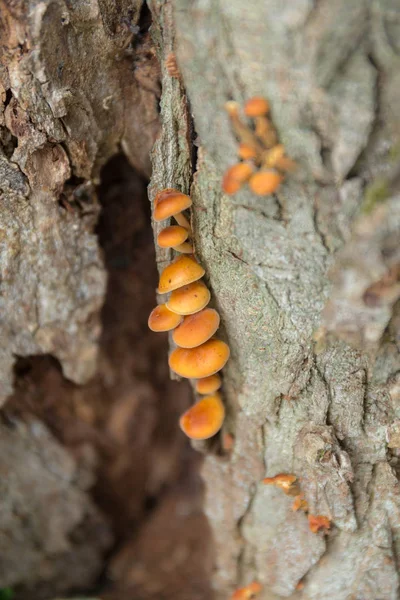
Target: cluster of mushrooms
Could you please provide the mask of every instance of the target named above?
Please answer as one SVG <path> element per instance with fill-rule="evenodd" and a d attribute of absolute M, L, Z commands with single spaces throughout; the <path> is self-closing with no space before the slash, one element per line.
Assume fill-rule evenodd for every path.
<path fill-rule="evenodd" d="M 229 346 L 224 342 L 214 337 L 220 323 L 220 317 L 216 310 L 207 307 L 211 297 L 210 292 L 202 279 L 206 271 L 195 258 L 193 244 L 189 241 L 191 236 L 191 226 L 183 211 L 189 209 L 192 203 L 191 198 L 177 190 L 168 188 L 161 191 L 155 196 L 153 217 L 156 223 L 173 217 L 178 224 L 165 227 L 157 236 L 157 243 L 160 247 L 173 249 L 180 254 L 161 272 L 157 293 L 170 295 L 167 300 L 153 309 L 147 322 L 151 331 L 162 332 L 172 331 L 172 340 L 177 346 L 169 356 L 169 367 L 178 375 L 184 378 L 193 379 L 196 392 L 203 397 L 180 417 L 180 427 L 189 438 L 199 440 L 211 438 L 221 429 L 225 415 L 225 409 L 219 390 L 222 384 L 221 378 L 218 373 L 224 366 L 229 358 L 230 353 Z"/>
<path fill-rule="evenodd" d="M 238 150 L 238 155 L 241 161 L 228 168 L 224 175 L 222 183 L 223 191 L 227 194 L 235 194 L 246 182 L 255 195 L 268 195 L 276 192 L 283 180 L 286 172 L 295 170 L 296 163 L 286 156 L 284 146 L 279 143 L 276 131 L 269 116 L 270 109 L 268 101 L 261 97 L 252 97 L 245 103 L 243 111 L 245 116 L 254 120 L 254 129 L 241 120 L 239 103 L 233 101 L 227 102 L 225 106 L 231 121 L 232 127 L 239 141 Z"/>

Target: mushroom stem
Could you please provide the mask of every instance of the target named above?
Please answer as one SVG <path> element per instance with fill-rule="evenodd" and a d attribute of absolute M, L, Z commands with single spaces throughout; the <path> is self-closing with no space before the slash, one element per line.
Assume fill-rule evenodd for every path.
<path fill-rule="evenodd" d="M 182 214 L 184 213 L 179 213 L 174 215 L 174 218 L 178 224 L 185 228 L 189 230 L 190 234 L 191 232 L 191 227 L 190 223 L 187 218 Z"/>
<path fill-rule="evenodd" d="M 193 245 L 188 242 L 184 242 L 180 244 L 173 247 L 174 250 L 181 253 L 186 254 L 193 254 Z"/>
<path fill-rule="evenodd" d="M 228 102 L 225 106 L 231 120 L 232 126 L 240 142 L 251 145 L 256 151 L 259 155 L 263 152 L 263 148 L 253 133 L 241 120 L 239 116 L 238 107 L 237 103 L 233 102 Z"/>
<path fill-rule="evenodd" d="M 255 118 L 255 131 L 256 135 L 262 142 L 267 149 L 271 148 L 277 144 L 277 136 L 274 128 L 269 119 L 265 116 L 259 116 Z"/>

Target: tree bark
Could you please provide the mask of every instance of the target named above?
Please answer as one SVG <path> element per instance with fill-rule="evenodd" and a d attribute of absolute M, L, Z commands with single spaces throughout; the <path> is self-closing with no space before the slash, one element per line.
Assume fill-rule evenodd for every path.
<path fill-rule="evenodd" d="M 153 153 L 152 191 L 173 185 L 191 193 L 196 253 L 205 268 L 214 303 L 221 315 L 224 335 L 233 353 L 224 374 L 224 396 L 229 414 L 224 429 L 235 436 L 235 446 L 229 460 L 208 454 L 203 471 L 207 492 L 206 511 L 213 528 L 217 557 L 214 585 L 222 600 L 236 587 L 256 579 L 264 585 L 264 598 L 291 597 L 300 582 L 302 599 L 398 598 L 400 542 L 399 532 L 400 500 L 398 481 L 399 414 L 398 343 L 399 208 L 398 161 L 400 111 L 396 96 L 399 80 L 397 39 L 400 32 L 400 8 L 390 1 L 360 2 L 276 2 L 268 0 L 204 2 L 175 1 L 172 6 L 151 2 L 163 71 L 162 134 Z M 223 106 L 228 99 L 242 103 L 254 95 L 267 97 L 279 136 L 288 153 L 299 165 L 297 177 L 289 177 L 274 196 L 258 198 L 245 190 L 230 198 L 220 193 L 223 171 L 236 161 L 237 144 Z M 311 533 L 305 513 L 292 511 L 293 499 L 262 483 L 261 478 L 281 473 L 295 473 L 313 515 L 327 515 L 333 524 L 328 536 Z M 190 174 L 187 164 L 192 154 L 184 117 L 175 125 L 186 91 L 197 137 L 198 155 Z M 185 88 L 164 69 L 172 38 Z M 159 254 L 161 264 L 170 257 Z"/>
<path fill-rule="evenodd" d="M 223 432 L 234 435 L 235 445 L 228 458 L 216 441 L 202 445 L 207 517 L 213 528 L 216 560 L 213 584 L 217 598 L 226 599 L 233 590 L 256 579 L 264 585 L 261 600 L 277 598 L 395 600 L 399 597 L 400 526 L 399 453 L 400 446 L 399 311 L 399 190 L 400 106 L 398 102 L 400 15 L 397 0 L 301 0 L 295 2 L 268 0 L 170 1 L 148 0 L 153 20 L 151 32 L 161 70 L 162 94 L 158 116 L 159 72 L 149 38 L 139 35 L 142 0 L 73 2 L 54 0 L 12 2 L 1 1 L 0 121 L 2 344 L 0 360 L 0 395 L 3 402 L 12 392 L 15 357 L 49 354 L 57 358 L 67 379 L 81 386 L 95 374 L 100 330 L 99 312 L 105 295 L 106 275 L 95 230 L 99 209 L 95 190 L 101 166 L 122 148 L 139 173 L 150 175 L 149 153 L 161 124 L 151 155 L 150 199 L 162 187 L 176 187 L 191 194 L 196 254 L 206 270 L 208 284 L 222 321 L 221 334 L 231 347 L 231 358 L 224 372 L 223 394 L 228 413 Z M 269 99 L 273 122 L 289 156 L 298 163 L 297 173 L 288 177 L 275 195 L 258 198 L 245 189 L 232 197 L 221 194 L 221 181 L 225 169 L 236 161 L 237 142 L 223 107 L 228 99 L 242 103 L 256 94 Z M 76 486 L 69 455 L 52 439 L 64 484 L 56 476 L 34 500 L 31 514 L 50 497 L 68 492 L 69 519 L 62 533 L 71 562 L 71 581 L 60 589 L 88 584 L 99 569 L 100 553 L 110 542 L 109 533 L 86 492 L 86 483 Z M 87 512 L 92 515 L 91 536 L 101 522 L 105 532 L 90 569 L 85 575 L 72 573 L 79 558 L 66 542 L 69 533 Z M 333 522 L 329 535 L 311 533 L 305 512 L 292 510 L 293 499 L 260 480 L 279 473 L 295 473 L 312 515 L 325 515 Z M 40 436 L 17 426 L 13 443 L 22 456 L 3 458 L 5 468 L 37 451 Z M 21 564 L 13 557 L 13 576 L 0 582 L 0 586 L 12 584 L 28 569 L 34 583 L 37 563 Z M 31 472 L 18 466 L 13 495 L 18 497 L 31 481 Z M 0 444 L 5 451 L 11 442 L 7 426 L 0 426 Z M 159 270 L 172 258 L 168 251 L 157 251 Z M 166 67 L 172 53 L 176 56 L 179 76 Z M 58 578 L 61 564 L 51 563 L 49 580 Z M 58 503 L 53 522 L 58 524 L 65 502 Z M 45 473 L 48 462 L 37 460 L 33 468 Z M 39 558 L 51 556 L 51 534 L 44 534 L 50 544 Z M 36 526 L 30 529 L 29 545 L 35 547 Z M 88 549 L 84 542 L 79 548 L 85 557 Z"/>

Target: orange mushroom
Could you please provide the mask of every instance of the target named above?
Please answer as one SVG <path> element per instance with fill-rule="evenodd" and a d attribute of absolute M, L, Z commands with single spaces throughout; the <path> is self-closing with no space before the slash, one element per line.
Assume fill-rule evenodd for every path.
<path fill-rule="evenodd" d="M 194 379 L 207 377 L 216 373 L 223 368 L 229 358 L 230 353 L 229 346 L 223 341 L 216 339 L 211 339 L 197 347 L 189 349 L 183 348 L 178 348 L 173 351 L 169 358 L 169 365 L 172 370 L 180 376 L 185 378 Z"/>
<path fill-rule="evenodd" d="M 246 160 L 254 159 L 257 158 L 257 152 L 255 148 L 251 145 L 247 143 L 241 143 L 239 144 L 238 151 L 238 155 L 241 159 Z"/>
<path fill-rule="evenodd" d="M 176 345 L 183 348 L 193 348 L 201 345 L 213 336 L 219 327 L 220 319 L 219 315 L 216 310 L 207 308 L 185 317 L 183 321 L 174 331 L 172 337 Z"/>
<path fill-rule="evenodd" d="M 321 515 L 314 515 L 308 514 L 309 529 L 314 533 L 318 533 L 321 529 L 325 533 L 327 533 L 331 526 L 331 522 L 329 518 L 325 516 Z"/>
<path fill-rule="evenodd" d="M 250 600 L 256 598 L 258 594 L 262 591 L 262 587 L 260 583 L 256 582 L 252 582 L 250 585 L 246 586 L 235 591 L 231 597 L 231 600 Z"/>
<path fill-rule="evenodd" d="M 223 191 L 227 194 L 233 194 L 237 192 L 242 186 L 251 176 L 253 174 L 254 168 L 250 163 L 242 162 L 243 163 L 238 163 L 232 166 L 226 170 L 223 177 L 222 186 Z"/>
<path fill-rule="evenodd" d="M 162 332 L 169 331 L 176 328 L 180 324 L 183 319 L 182 316 L 175 313 L 169 310 L 165 304 L 161 304 L 152 310 L 149 317 L 148 322 L 148 327 L 153 331 L 158 332 Z"/>
<path fill-rule="evenodd" d="M 190 197 L 175 189 L 168 188 L 161 191 L 155 196 L 154 205 L 153 217 L 156 222 L 161 221 L 171 217 L 174 217 L 177 222 L 182 226 L 190 229 L 190 224 L 184 215 L 181 214 L 182 211 L 190 207 L 192 204 Z"/>
<path fill-rule="evenodd" d="M 309 511 L 308 510 L 308 504 L 304 497 L 303 493 L 299 493 L 295 498 L 292 508 L 293 511 L 303 510 L 305 512 Z"/>
<path fill-rule="evenodd" d="M 170 292 L 198 280 L 205 274 L 205 270 L 203 268 L 192 256 L 183 255 L 178 257 L 162 271 L 159 282 L 158 292 L 161 294 Z"/>
<path fill-rule="evenodd" d="M 296 491 L 296 496 L 298 492 L 297 488 L 294 484 L 298 478 L 292 474 L 286 474 L 280 473 L 273 477 L 268 477 L 263 479 L 262 482 L 268 485 L 274 485 L 282 490 L 285 494 L 289 495 L 293 495 L 293 492 Z"/>
<path fill-rule="evenodd" d="M 244 108 L 244 113 L 249 117 L 257 117 L 267 115 L 270 109 L 268 101 L 262 97 L 252 97 L 245 103 Z"/>
<path fill-rule="evenodd" d="M 254 174 L 250 177 L 249 184 L 250 189 L 257 195 L 268 195 L 274 193 L 277 189 L 282 181 L 283 181 L 283 177 L 276 171 L 271 169 L 269 170 L 262 170 Z"/>
<path fill-rule="evenodd" d="M 208 377 L 196 380 L 195 389 L 197 393 L 202 394 L 211 394 L 217 391 L 221 387 L 222 383 L 221 377 L 217 373 Z"/>
<path fill-rule="evenodd" d="M 207 439 L 213 436 L 221 429 L 225 415 L 225 409 L 220 395 L 218 393 L 203 398 L 184 413 L 180 418 L 179 424 L 182 430 L 190 439 L 201 440 Z"/>
<path fill-rule="evenodd" d="M 173 291 L 169 299 L 166 304 L 169 309 L 181 315 L 191 315 L 205 308 L 210 300 L 211 295 L 208 289 L 202 280 L 199 280 L 179 288 Z"/>
<path fill-rule="evenodd" d="M 185 228 L 177 225 L 173 225 L 165 228 L 158 234 L 157 240 L 157 244 L 161 247 L 166 248 L 170 248 L 176 246 L 185 242 L 189 235 L 189 231 Z"/>

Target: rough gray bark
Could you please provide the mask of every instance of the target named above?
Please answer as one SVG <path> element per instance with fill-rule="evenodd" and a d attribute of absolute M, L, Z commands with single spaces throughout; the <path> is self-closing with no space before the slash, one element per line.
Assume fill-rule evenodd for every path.
<path fill-rule="evenodd" d="M 399 146 L 399 53 L 400 15 L 397 0 L 299 0 L 295 2 L 269 0 L 151 1 L 154 38 L 162 71 L 161 132 L 152 154 L 153 168 L 150 196 L 161 187 L 174 186 L 191 193 L 196 247 L 223 323 L 222 334 L 231 346 L 232 357 L 224 374 L 224 396 L 229 412 L 224 431 L 234 433 L 235 445 L 230 459 L 220 458 L 209 445 L 203 472 L 207 488 L 206 510 L 213 528 L 217 556 L 214 586 L 221 600 L 240 585 L 257 578 L 264 585 L 263 600 L 294 595 L 305 600 L 329 599 L 395 600 L 399 596 L 400 518 L 399 466 L 400 428 L 398 243 L 399 193 L 396 168 Z M 0 395 L 3 402 L 12 390 L 14 357 L 50 353 L 59 360 L 65 376 L 80 385 L 95 373 L 99 324 L 98 313 L 104 297 L 105 275 L 94 231 L 98 208 L 94 189 L 101 165 L 122 146 L 137 169 L 149 174 L 148 154 L 157 128 L 156 81 L 145 58 L 133 72 L 131 44 L 142 2 L 34 0 L 27 2 L 1 2 L 0 172 L 1 180 L 1 319 Z M 269 98 L 276 127 L 289 155 L 299 163 L 299 174 L 287 180 L 274 197 L 256 198 L 246 190 L 229 199 L 220 193 L 223 170 L 235 161 L 236 142 L 222 105 L 231 98 L 242 102 L 257 93 Z M 334 526 L 328 537 L 310 532 L 305 514 L 291 511 L 292 500 L 259 480 L 280 472 L 295 472 L 313 513 L 330 516 Z M 77 489 L 69 460 L 55 441 L 47 441 L 58 457 L 63 480 L 49 478 L 49 493 L 67 493 L 70 519 L 62 525 L 71 532 L 86 512 L 95 512 L 83 486 Z M 34 453 L 38 443 L 33 433 L 19 427 L 11 434 L 4 424 L 0 425 L 0 445 L 7 450 L 10 435 L 22 453 Z M 51 526 L 40 555 L 50 563 L 49 581 L 57 581 L 59 565 L 51 547 Z M 32 477 L 18 466 L 10 504 L 16 505 L 22 488 Z M 176 51 L 182 78 L 172 78 L 164 66 L 169 52 Z M 89 558 L 87 574 L 70 583 L 83 585 L 99 567 L 99 556 Z M 23 532 L 29 548 L 35 544 L 37 523 Z M 77 542 L 65 551 L 71 559 L 85 544 Z M 56 527 L 65 508 L 62 502 L 53 516 Z M 33 560 L 27 568 L 35 585 L 37 574 Z M 37 460 L 33 468 L 45 474 L 48 465 Z M 193 163 L 194 130 L 197 136 L 198 160 Z M 18 572 L 0 586 L 22 581 Z M 171 256 L 159 253 L 160 269 Z M 45 502 L 45 496 L 32 498 L 35 505 Z M 304 590 L 294 592 L 300 579 Z"/>
<path fill-rule="evenodd" d="M 307 599 L 335 598 L 396 599 L 399 593 L 400 503 L 398 480 L 399 357 L 398 352 L 399 189 L 395 167 L 399 148 L 399 105 L 395 97 L 399 82 L 399 57 L 400 11 L 395 0 L 358 1 L 276 2 L 272 0 L 195 2 L 175 1 L 172 26 L 171 6 L 152 1 L 161 63 L 165 61 L 173 41 L 200 143 L 193 181 L 188 166 L 191 150 L 184 118 L 175 123 L 185 99 L 180 83 L 163 72 L 162 133 L 153 155 L 152 189 L 174 186 L 191 193 L 194 203 L 192 214 L 197 253 L 207 272 L 207 279 L 224 326 L 223 333 L 233 353 L 224 375 L 224 396 L 229 410 L 225 430 L 235 434 L 235 446 L 230 460 L 208 455 L 203 473 L 207 487 L 206 511 L 213 527 L 217 554 L 215 585 L 222 599 L 238 585 L 257 579 L 265 585 L 263 598 L 290 597 L 301 580 L 305 588 L 295 596 Z M 235 162 L 236 143 L 223 107 L 226 100 L 244 101 L 255 94 L 270 100 L 273 120 L 289 155 L 299 163 L 299 176 L 287 180 L 274 197 L 256 198 L 245 190 L 230 198 L 220 193 L 223 170 Z M 280 472 L 296 473 L 313 514 L 328 515 L 334 526 L 328 538 L 310 532 L 305 514 L 291 511 L 292 499 L 259 481 Z M 160 253 L 161 266 L 168 257 Z"/>
<path fill-rule="evenodd" d="M 99 207 L 96 191 L 101 166 L 123 146 L 139 173 L 150 174 L 149 154 L 157 129 L 157 74 L 140 55 L 145 39 L 132 54 L 133 37 L 143 2 L 115 2 L 67 2 L 56 0 L 10 2 L 0 1 L 0 258 L 1 280 L 0 307 L 0 406 L 12 391 L 16 358 L 47 353 L 57 358 L 67 379 L 81 385 L 95 374 L 100 328 L 99 315 L 106 291 L 106 274 L 94 229 L 98 219 Z M 40 422 L 25 425 L 18 419 L 0 419 L 1 466 L 0 471 L 0 588 L 8 587 L 38 599 L 73 589 L 90 587 L 102 571 L 104 554 L 112 542 L 109 524 L 95 507 L 87 490 L 95 484 L 96 457 L 90 444 L 82 454 L 88 454 L 85 472 Z M 69 397 L 76 393 L 71 384 Z"/>

